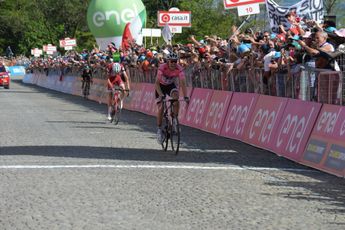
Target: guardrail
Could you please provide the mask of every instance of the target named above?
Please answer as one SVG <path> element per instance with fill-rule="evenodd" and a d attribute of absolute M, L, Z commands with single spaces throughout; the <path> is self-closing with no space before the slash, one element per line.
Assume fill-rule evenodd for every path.
<path fill-rule="evenodd" d="M 278 70 L 272 73 L 270 78 L 266 78 L 262 68 L 248 68 L 242 70 L 232 69 L 232 64 L 214 65 L 207 66 L 200 63 L 196 63 L 187 66 L 185 69 L 187 86 L 197 88 L 203 88 L 236 92 L 256 93 L 266 95 L 298 99 L 306 101 L 314 101 L 322 103 L 341 105 L 345 105 L 345 84 L 343 72 L 339 72 L 313 68 L 306 65 L 293 65 L 285 70 Z M 139 67 L 127 67 L 127 72 L 131 82 L 142 83 L 154 83 L 158 69 L 154 67 L 144 70 Z M 40 68 L 33 71 L 45 72 L 46 76 L 50 74 L 57 74 L 61 77 L 72 76 L 81 76 L 81 66 L 72 66 L 70 67 Z M 106 70 L 100 66 L 93 69 L 93 78 L 106 79 Z"/>

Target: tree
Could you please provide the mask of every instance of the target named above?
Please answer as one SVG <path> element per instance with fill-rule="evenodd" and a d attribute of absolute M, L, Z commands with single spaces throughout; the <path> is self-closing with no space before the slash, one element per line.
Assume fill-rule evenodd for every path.
<path fill-rule="evenodd" d="M 334 8 L 337 4 L 340 1 L 338 0 L 324 0 L 324 6 L 326 10 L 326 15 L 330 15 L 335 13 L 332 11 L 336 10 Z"/>

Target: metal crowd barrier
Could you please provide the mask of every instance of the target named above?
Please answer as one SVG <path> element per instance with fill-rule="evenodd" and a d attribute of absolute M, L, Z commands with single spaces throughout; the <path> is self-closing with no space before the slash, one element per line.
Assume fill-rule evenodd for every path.
<path fill-rule="evenodd" d="M 236 92 L 259 93 L 274 96 L 284 97 L 330 104 L 345 105 L 345 90 L 342 72 L 331 71 L 327 70 L 313 68 L 306 65 L 293 65 L 285 72 L 277 70 L 269 79 L 265 80 L 263 74 L 263 69 L 259 68 L 246 69 L 242 70 L 222 68 L 218 66 L 204 66 L 198 63 L 186 67 L 185 71 L 187 86 L 201 88 L 207 88 L 217 90 L 226 90 Z M 140 69 L 134 68 L 129 68 L 129 75 L 133 82 L 146 82 L 153 83 L 156 73 L 156 68 L 146 73 Z"/>
<path fill-rule="evenodd" d="M 339 72 L 313 68 L 306 65 L 295 65 L 288 68 L 288 71 L 276 71 L 269 79 L 265 79 L 263 69 L 259 68 L 250 68 L 241 70 L 235 69 L 231 69 L 230 65 L 226 64 L 222 66 L 207 66 L 200 63 L 195 63 L 185 68 L 186 81 L 188 87 L 206 88 L 216 90 L 224 90 L 238 92 L 256 93 L 297 99 L 308 101 L 316 101 L 322 103 L 341 105 L 345 105 L 345 86 L 343 72 Z M 152 68 L 145 70 L 139 67 L 128 67 L 127 72 L 131 82 L 146 83 L 154 83 L 156 78 L 157 68 Z M 64 76 L 81 76 L 81 72 L 80 68 L 67 67 L 63 68 L 52 68 L 47 71 L 59 73 Z M 106 79 L 106 70 L 101 67 L 93 68 L 93 78 Z M 40 68 L 39 71 L 43 72 L 46 69 Z"/>

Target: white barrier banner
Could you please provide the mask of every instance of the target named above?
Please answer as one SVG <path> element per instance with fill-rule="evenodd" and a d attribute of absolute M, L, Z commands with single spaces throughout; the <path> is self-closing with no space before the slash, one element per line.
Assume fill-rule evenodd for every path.
<path fill-rule="evenodd" d="M 288 22 L 285 16 L 288 12 L 293 10 L 296 11 L 298 17 L 302 18 L 305 17 L 312 19 L 319 22 L 323 19 L 324 15 L 324 11 L 323 0 L 303 0 L 289 7 L 280 6 L 272 0 L 266 0 L 266 5 L 271 28 L 273 33 L 279 33 L 279 25 L 282 24 L 286 29 L 288 26 Z"/>

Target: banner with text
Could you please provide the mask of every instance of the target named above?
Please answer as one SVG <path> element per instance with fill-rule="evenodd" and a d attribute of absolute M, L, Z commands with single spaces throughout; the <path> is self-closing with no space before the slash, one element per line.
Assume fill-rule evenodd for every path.
<path fill-rule="evenodd" d="M 277 130 L 277 135 L 274 136 L 274 152 L 279 155 L 281 155 L 294 161 L 299 162 L 303 153 L 308 140 L 320 110 L 322 104 L 293 99 L 289 99 L 284 113 L 280 123 Z"/>
<path fill-rule="evenodd" d="M 283 115 L 288 99 L 284 98 L 262 95 L 260 95 L 250 119 L 246 125 L 244 137 L 243 141 L 250 144 L 267 150 L 274 151 L 274 138 L 277 134 L 279 125 Z"/>
<path fill-rule="evenodd" d="M 345 108 L 341 106 L 330 105 L 324 104 L 320 113 L 317 120 L 303 156 L 302 163 L 309 166 L 334 174 L 340 176 L 344 176 L 345 168 Z"/>
<path fill-rule="evenodd" d="M 246 124 L 248 123 L 255 108 L 256 103 L 259 97 L 259 94 L 249 93 L 244 93 L 236 92 L 232 97 L 230 105 L 223 125 L 222 130 L 220 135 L 226 137 L 236 139 L 242 141 L 245 129 Z"/>
<path fill-rule="evenodd" d="M 233 93 L 232 92 L 215 90 L 213 94 L 208 108 L 205 115 L 204 122 L 202 128 L 204 130 L 215 134 L 220 135 L 221 129 L 223 125 Z"/>
<path fill-rule="evenodd" d="M 266 0 L 266 4 L 270 25 L 272 32 L 279 33 L 279 25 L 283 25 L 286 29 L 289 25 L 289 24 L 285 16 L 288 12 L 294 10 L 297 14 L 298 17 L 303 18 L 303 17 L 307 18 L 312 19 L 319 22 L 323 19 L 324 14 L 324 10 L 323 1 L 319 0 L 303 0 L 291 6 L 280 6 L 272 0 Z"/>

